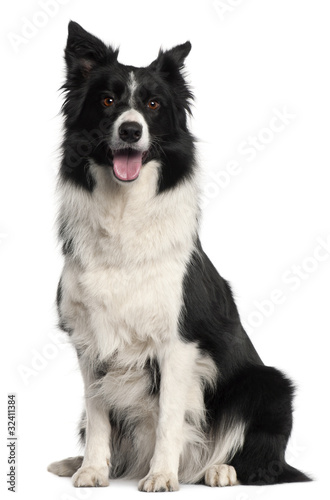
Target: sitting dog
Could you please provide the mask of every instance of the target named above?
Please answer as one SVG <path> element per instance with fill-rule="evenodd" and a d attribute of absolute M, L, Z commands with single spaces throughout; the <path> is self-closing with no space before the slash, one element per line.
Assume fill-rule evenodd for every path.
<path fill-rule="evenodd" d="M 198 201 L 200 185 L 193 137 L 186 125 L 193 97 L 182 71 L 191 47 L 189 41 L 163 52 L 147 67 L 140 68 L 121 64 L 117 61 L 118 52 L 87 32 L 76 23 L 70 22 L 65 58 L 68 72 L 65 84 L 63 157 L 59 177 L 60 208 L 58 222 L 65 262 L 57 293 L 57 302 L 61 328 L 67 332 L 77 353 L 85 388 L 85 409 L 80 426 L 80 434 L 85 446 L 84 457 L 70 458 L 50 465 L 48 470 L 61 476 L 73 476 L 74 486 L 107 486 L 110 478 L 139 478 L 139 490 L 150 492 L 179 490 L 179 483 L 203 483 L 210 486 L 244 484 L 259 485 L 310 480 L 306 475 L 287 464 L 284 456 L 292 425 L 293 384 L 278 370 L 264 365 L 243 328 L 228 284 L 218 273 L 204 252 L 198 236 L 200 213 Z"/>

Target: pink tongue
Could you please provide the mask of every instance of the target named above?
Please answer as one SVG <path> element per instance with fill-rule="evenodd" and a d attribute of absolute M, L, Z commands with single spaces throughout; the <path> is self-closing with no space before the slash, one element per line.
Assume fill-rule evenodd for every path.
<path fill-rule="evenodd" d="M 113 157 L 114 172 L 117 178 L 123 181 L 128 181 L 136 179 L 138 177 L 142 164 L 142 152 L 137 151 L 128 149 L 114 152 Z"/>

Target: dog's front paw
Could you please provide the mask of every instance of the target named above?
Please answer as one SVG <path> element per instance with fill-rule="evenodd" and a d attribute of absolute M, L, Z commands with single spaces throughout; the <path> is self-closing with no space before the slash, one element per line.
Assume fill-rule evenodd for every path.
<path fill-rule="evenodd" d="M 231 466 L 224 464 L 214 465 L 208 469 L 205 475 L 205 484 L 212 487 L 216 486 L 221 487 L 230 485 L 230 486 L 238 484 L 236 472 L 235 468 Z"/>
<path fill-rule="evenodd" d="M 177 476 L 175 474 L 159 473 L 150 473 L 144 478 L 139 482 L 138 489 L 145 492 L 164 492 L 179 491 L 179 484 Z"/>
<path fill-rule="evenodd" d="M 109 471 L 107 467 L 82 466 L 72 477 L 73 485 L 76 487 L 103 487 L 109 485 Z"/>

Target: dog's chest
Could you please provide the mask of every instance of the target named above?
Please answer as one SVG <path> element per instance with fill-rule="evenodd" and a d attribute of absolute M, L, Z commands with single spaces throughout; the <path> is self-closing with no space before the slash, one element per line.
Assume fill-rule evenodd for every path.
<path fill-rule="evenodd" d="M 196 223 L 196 214 L 181 203 L 186 199 L 183 193 L 177 193 L 175 198 L 170 196 L 150 199 L 144 194 L 142 185 L 140 193 L 131 192 L 130 196 L 113 198 L 108 200 L 102 190 L 84 205 L 84 213 L 79 212 L 73 218 L 74 240 L 79 253 L 79 259 L 68 258 L 63 275 L 63 283 L 66 289 L 68 300 L 77 314 L 78 309 L 73 305 L 78 302 L 82 305 L 78 313 L 82 316 L 78 322 L 83 331 L 76 331 L 74 336 L 79 343 L 86 345 L 100 357 L 106 358 L 122 348 L 135 344 L 150 342 L 155 345 L 177 334 L 177 325 L 182 303 L 182 285 L 186 268 L 192 249 Z"/>
<path fill-rule="evenodd" d="M 169 259 L 169 262 L 141 264 L 135 267 L 101 267 L 83 271 L 78 278 L 81 299 L 86 308 L 92 335 L 97 344 L 99 352 L 109 354 L 116 350 L 135 343 L 146 343 L 149 339 L 155 342 L 165 341 L 169 336 L 175 336 L 178 316 L 180 312 L 182 299 L 182 283 L 184 267 L 173 259 Z"/>

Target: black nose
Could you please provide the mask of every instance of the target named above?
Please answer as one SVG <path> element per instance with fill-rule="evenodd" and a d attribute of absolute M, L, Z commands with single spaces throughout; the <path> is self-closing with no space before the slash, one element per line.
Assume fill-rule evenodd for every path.
<path fill-rule="evenodd" d="M 128 121 L 123 123 L 122 123 L 119 128 L 119 135 L 122 140 L 128 143 L 132 143 L 136 142 L 141 138 L 142 132 L 142 127 L 139 123 L 132 121 Z"/>

